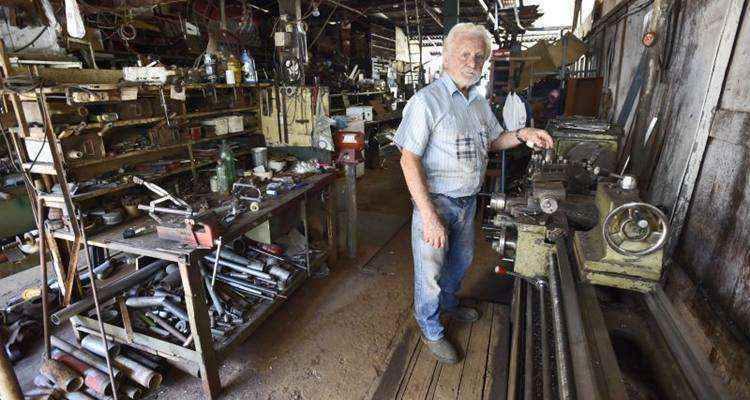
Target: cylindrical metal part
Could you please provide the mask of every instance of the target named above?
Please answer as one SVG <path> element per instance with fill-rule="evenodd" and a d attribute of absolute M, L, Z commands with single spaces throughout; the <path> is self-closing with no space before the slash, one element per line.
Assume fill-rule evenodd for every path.
<path fill-rule="evenodd" d="M 265 250 L 257 246 L 252 245 L 248 243 L 248 249 L 269 257 L 289 264 L 297 268 L 307 271 L 307 267 L 286 257 L 281 256 Z"/>
<path fill-rule="evenodd" d="M 217 280 L 221 281 L 227 285 L 232 287 L 244 293 L 263 299 L 273 301 L 274 298 L 266 295 L 259 291 L 233 281 L 227 281 L 225 277 L 217 276 Z"/>
<path fill-rule="evenodd" d="M 213 308 L 217 311 L 220 315 L 224 313 L 224 310 L 221 301 L 218 297 L 210 280 L 207 274 L 203 273 L 204 282 L 206 286 L 206 290 L 208 293 L 212 303 Z"/>
<path fill-rule="evenodd" d="M 53 359 L 61 362 L 70 368 L 81 374 L 84 378 L 84 384 L 91 389 L 103 395 L 111 395 L 111 383 L 108 376 L 100 371 L 69 354 L 57 348 L 53 348 L 51 355 Z"/>
<path fill-rule="evenodd" d="M 131 359 L 121 355 L 119 355 L 113 358 L 118 368 L 122 370 L 124 375 L 133 381 L 148 389 L 156 389 L 161 383 L 163 378 L 161 374 Z M 100 356 L 104 356 L 103 348 L 100 339 L 93 335 L 89 335 L 93 339 L 81 343 L 86 349 Z"/>
<path fill-rule="evenodd" d="M 163 379 L 161 374 L 127 357 L 121 355 L 114 358 L 114 359 L 125 372 L 125 374 L 129 379 L 150 390 L 153 390 L 159 387 Z"/>
<path fill-rule="evenodd" d="M 120 354 L 121 350 L 121 346 L 114 342 L 108 342 L 108 348 L 109 354 L 115 356 Z M 83 338 L 81 342 L 81 347 L 88 348 L 83 342 L 89 342 L 98 341 L 97 346 L 103 346 L 100 339 L 94 336 L 90 335 Z"/>
<path fill-rule="evenodd" d="M 139 387 L 132 385 L 124 384 L 120 386 L 121 393 L 124 393 L 127 398 L 133 400 L 140 400 L 143 396 L 143 391 Z"/>
<path fill-rule="evenodd" d="M 83 349 L 77 347 L 55 336 L 50 337 L 52 346 L 56 347 L 72 355 L 78 359 L 94 367 L 100 371 L 108 374 L 108 369 L 105 360 Z M 122 375 L 122 371 L 118 368 L 113 368 L 113 373 L 116 379 Z"/>
<path fill-rule="evenodd" d="M 135 351 L 131 349 L 126 351 L 121 354 L 151 369 L 155 370 L 159 370 L 163 367 L 159 362 L 147 356 Z"/>
<path fill-rule="evenodd" d="M 548 259 L 548 278 L 552 311 L 555 345 L 555 357 L 556 361 L 559 398 L 565 400 L 572 399 L 570 380 L 569 363 L 566 346 L 567 340 L 564 325 L 561 299 L 555 257 L 555 253 L 550 253 Z"/>
<path fill-rule="evenodd" d="M 270 283 L 275 283 L 272 276 L 267 273 L 253 269 L 245 265 L 219 258 L 218 264 L 235 270 L 241 272 L 249 274 L 261 279 L 268 281 Z M 211 263 L 215 262 L 215 255 L 208 255 L 203 258 Z"/>
<path fill-rule="evenodd" d="M 147 280 L 156 272 L 164 268 L 168 263 L 168 261 L 158 260 L 130 274 L 115 282 L 109 284 L 98 289 L 99 301 L 102 303 L 112 299 L 120 293 Z M 55 325 L 59 325 L 76 315 L 94 308 L 94 299 L 91 297 L 87 297 L 62 309 L 51 315 L 51 320 Z"/>
<path fill-rule="evenodd" d="M 506 203 L 506 197 L 503 193 L 499 193 L 497 194 L 493 194 L 487 207 L 495 211 L 502 211 L 505 209 Z"/>
<path fill-rule="evenodd" d="M 168 332 L 182 343 L 186 342 L 187 338 L 180 332 L 170 324 L 166 321 L 154 313 L 150 312 L 147 312 L 146 315 L 162 328 Z"/>
<path fill-rule="evenodd" d="M 189 321 L 186 311 L 170 301 L 163 296 L 145 296 L 141 297 L 131 297 L 126 300 L 126 306 L 137 308 L 150 307 L 162 307 L 176 317 L 185 321 Z"/>
<path fill-rule="evenodd" d="M 181 287 L 182 282 L 180 272 L 176 264 L 169 264 L 166 269 L 166 274 L 160 281 L 161 285 L 169 290 L 175 289 Z"/>
<path fill-rule="evenodd" d="M 83 385 L 83 378 L 80 374 L 69 368 L 64 364 L 58 361 L 51 359 L 44 359 L 40 367 L 39 372 L 53 382 L 54 382 L 57 387 L 67 392 L 73 392 L 79 390 Z"/>
<path fill-rule="evenodd" d="M 289 280 L 291 276 L 291 273 L 285 269 L 281 267 L 274 265 L 269 268 L 269 273 L 279 279 L 280 281 L 285 282 Z"/>
<path fill-rule="evenodd" d="M 224 278 L 223 282 L 230 282 L 242 285 L 249 288 L 253 289 L 270 296 L 274 296 L 278 295 L 278 291 L 270 289 L 247 282 L 243 281 L 223 275 L 217 275 L 217 278 L 220 277 Z"/>
<path fill-rule="evenodd" d="M 252 259 L 252 260 L 234 253 L 230 250 L 225 248 L 220 251 L 220 258 L 240 264 L 244 265 L 252 269 L 259 271 L 263 271 L 264 269 L 263 263 L 257 260 Z"/>

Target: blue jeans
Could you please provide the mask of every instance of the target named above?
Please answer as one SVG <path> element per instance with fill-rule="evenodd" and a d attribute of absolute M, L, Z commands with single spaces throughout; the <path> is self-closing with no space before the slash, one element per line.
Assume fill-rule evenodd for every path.
<path fill-rule="evenodd" d="M 412 219 L 412 245 L 414 264 L 414 315 L 426 339 L 431 341 L 441 339 L 444 335 L 444 328 L 440 321 L 440 311 L 453 311 L 459 304 L 455 294 L 460 288 L 461 281 L 473 260 L 474 242 L 474 217 L 476 209 L 476 196 L 457 198 L 451 198 L 443 195 L 431 194 L 431 200 L 445 227 L 448 238 L 447 245 L 440 249 L 431 246 L 423 240 L 422 220 L 418 210 L 414 208 Z"/>

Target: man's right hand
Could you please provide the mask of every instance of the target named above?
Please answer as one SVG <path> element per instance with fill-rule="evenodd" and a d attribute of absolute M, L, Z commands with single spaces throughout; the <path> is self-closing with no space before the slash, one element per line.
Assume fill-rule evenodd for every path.
<path fill-rule="evenodd" d="M 434 212 L 422 217 L 422 227 L 423 239 L 426 243 L 435 248 L 442 248 L 448 245 L 447 232 L 438 214 Z"/>

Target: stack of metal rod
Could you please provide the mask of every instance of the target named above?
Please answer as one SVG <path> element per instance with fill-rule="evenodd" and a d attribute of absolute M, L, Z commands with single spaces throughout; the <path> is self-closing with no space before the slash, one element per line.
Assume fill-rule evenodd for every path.
<path fill-rule="evenodd" d="M 248 322 L 247 317 L 250 310 L 254 305 L 264 302 L 272 302 L 285 297 L 284 293 L 294 277 L 294 271 L 286 268 L 287 264 L 304 270 L 304 267 L 273 253 L 258 253 L 253 257 L 245 257 L 219 245 L 213 254 L 204 257 L 202 271 L 208 299 L 211 304 L 210 315 L 213 336 L 219 340 L 229 335 L 235 328 Z"/>
<path fill-rule="evenodd" d="M 25 393 L 27 398 L 61 398 L 77 400 L 111 399 L 116 390 L 117 397 L 136 400 L 159 387 L 163 379 L 160 371 L 163 365 L 160 358 L 128 348 L 122 348 L 116 344 L 110 344 L 108 351 L 112 361 L 112 371 L 115 378 L 115 388 L 109 378 L 107 363 L 104 357 L 106 352 L 100 338 L 91 334 L 83 338 L 79 347 L 56 336 L 50 337 L 52 348 L 49 358 L 43 360 L 39 373 L 34 379 L 35 388 Z"/>

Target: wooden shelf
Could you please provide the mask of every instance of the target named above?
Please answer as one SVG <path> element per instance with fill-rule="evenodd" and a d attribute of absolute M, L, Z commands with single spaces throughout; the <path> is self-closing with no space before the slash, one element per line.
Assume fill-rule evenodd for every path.
<path fill-rule="evenodd" d="M 73 169 L 85 167 L 131 158 L 135 156 L 141 156 L 166 151 L 182 148 L 221 139 L 228 139 L 238 137 L 245 135 L 259 134 L 261 133 L 255 130 L 251 131 L 245 130 L 240 132 L 231 133 L 223 135 L 196 140 L 192 140 L 170 145 L 156 147 L 142 150 L 138 150 L 113 156 L 106 157 L 102 159 L 90 160 L 82 162 L 70 163 L 70 168 Z"/>
<path fill-rule="evenodd" d="M 41 91 L 45 94 L 56 94 L 63 93 L 70 88 L 80 88 L 92 91 L 100 91 L 117 90 L 123 87 L 128 87 L 113 83 L 93 84 L 78 84 L 72 83 L 70 84 L 62 84 L 45 87 Z M 189 90 L 208 88 L 224 89 L 229 88 L 263 88 L 272 87 L 274 83 L 241 84 L 229 85 L 225 83 L 192 83 L 182 86 Z M 133 87 L 138 86 L 139 90 L 153 92 L 170 88 L 172 85 L 136 85 L 133 81 Z M 36 93 L 28 93 L 24 95 L 33 97 Z"/>
<path fill-rule="evenodd" d="M 176 115 L 172 118 L 176 120 L 207 117 L 218 116 L 228 113 L 239 112 L 256 112 L 257 110 L 255 106 L 248 107 L 241 107 L 222 110 L 209 111 L 189 113 L 184 115 Z M 152 117 L 148 118 L 144 118 L 123 120 L 119 120 L 111 123 L 113 128 L 141 125 L 159 122 L 164 120 L 164 117 Z M 100 129 L 108 125 L 108 123 L 102 122 L 95 122 L 93 123 L 89 123 L 82 129 Z"/>
<path fill-rule="evenodd" d="M 73 195 L 72 198 L 75 201 L 82 201 L 119 192 L 137 186 L 133 183 L 125 183 L 115 187 L 111 187 L 99 189 L 89 192 Z M 160 174 L 144 177 L 144 179 L 151 181 L 155 181 L 179 174 L 187 172 L 207 166 L 215 163 L 217 161 L 212 160 L 197 162 L 188 166 L 180 168 Z M 251 150 L 242 150 L 234 152 L 234 156 L 242 156 L 251 154 Z"/>

